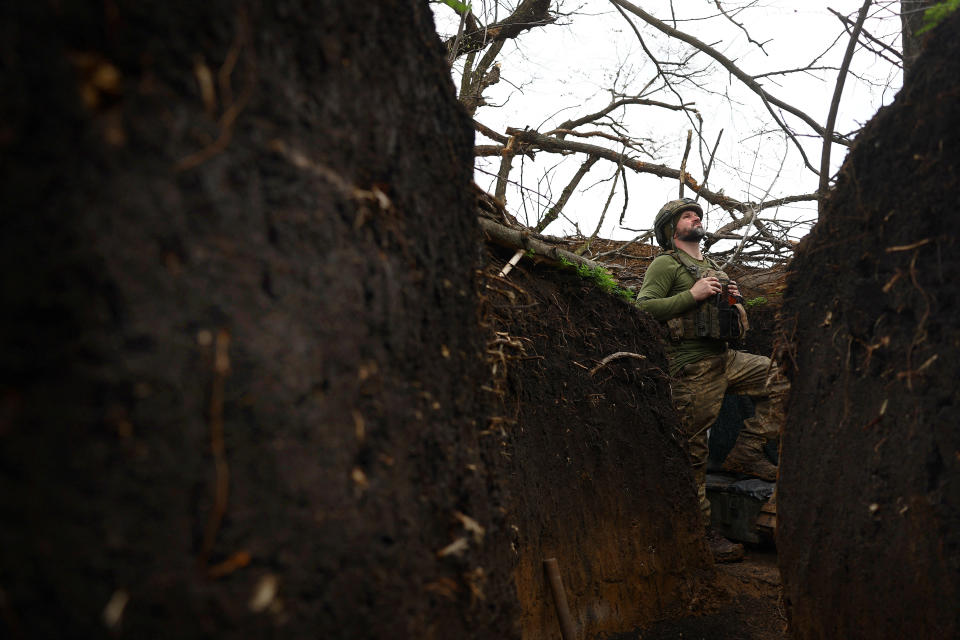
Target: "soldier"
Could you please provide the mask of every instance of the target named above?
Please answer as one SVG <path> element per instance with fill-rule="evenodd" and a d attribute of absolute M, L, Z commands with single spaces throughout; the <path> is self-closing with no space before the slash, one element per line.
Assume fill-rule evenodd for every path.
<path fill-rule="evenodd" d="M 669 202 L 660 209 L 653 223 L 657 240 L 664 250 L 647 269 L 638 297 L 640 307 L 668 326 L 671 340 L 666 348 L 671 372 L 673 401 L 679 413 L 694 473 L 707 540 L 717 562 L 735 562 L 743 558 L 743 547 L 724 538 L 710 526 L 710 504 L 706 497 L 705 481 L 708 452 L 708 430 L 717 419 L 726 392 L 750 396 L 755 402 L 755 416 L 745 421 L 735 445 L 723 464 L 724 469 L 774 482 L 778 469 L 764 456 L 763 447 L 767 440 L 777 436 L 783 421 L 783 407 L 789 384 L 768 358 L 730 349 L 727 342 L 740 338 L 747 327 L 746 315 L 737 285 L 709 259 L 702 255 L 700 243 L 705 234 L 701 223 L 702 209 L 693 199 L 684 198 Z"/>

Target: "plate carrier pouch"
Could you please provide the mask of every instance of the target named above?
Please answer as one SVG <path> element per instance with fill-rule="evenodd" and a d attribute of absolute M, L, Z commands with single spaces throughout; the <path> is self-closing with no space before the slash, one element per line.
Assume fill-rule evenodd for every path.
<path fill-rule="evenodd" d="M 663 253 L 672 257 L 692 274 L 694 281 L 704 277 L 717 277 L 723 285 L 722 291 L 711 298 L 699 302 L 695 308 L 680 316 L 671 319 L 666 322 L 672 340 L 677 341 L 684 339 L 704 337 L 732 341 L 742 340 L 749 326 L 745 310 L 742 304 L 742 298 L 730 296 L 727 292 L 727 284 L 730 278 L 709 257 L 705 258 L 713 268 L 703 269 L 681 250 L 670 250 Z"/>

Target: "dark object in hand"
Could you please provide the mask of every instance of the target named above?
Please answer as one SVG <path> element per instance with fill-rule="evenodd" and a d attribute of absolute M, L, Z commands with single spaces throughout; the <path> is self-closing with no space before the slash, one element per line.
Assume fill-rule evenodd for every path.
<path fill-rule="evenodd" d="M 736 340 L 740 339 L 742 335 L 740 319 L 740 315 L 735 305 L 744 303 L 742 296 L 729 293 L 729 280 L 721 280 L 721 291 L 715 295 L 714 302 L 718 310 L 718 316 L 720 333 L 722 338 L 729 340 Z"/>

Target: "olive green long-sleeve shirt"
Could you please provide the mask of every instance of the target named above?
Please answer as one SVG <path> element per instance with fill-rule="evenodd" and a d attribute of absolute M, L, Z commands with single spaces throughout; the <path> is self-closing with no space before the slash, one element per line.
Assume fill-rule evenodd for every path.
<path fill-rule="evenodd" d="M 695 283 L 694 276 L 671 255 L 659 255 L 650 265 L 645 273 L 638 298 L 640 308 L 649 313 L 657 320 L 664 323 L 695 308 L 697 304 L 690 290 Z M 726 341 L 710 338 L 691 338 L 678 341 L 671 340 L 665 348 L 669 361 L 671 375 L 677 376 L 684 366 L 708 356 L 721 354 L 726 348 Z M 706 259 L 698 261 L 691 257 L 692 261 L 705 270 L 713 267 Z"/>

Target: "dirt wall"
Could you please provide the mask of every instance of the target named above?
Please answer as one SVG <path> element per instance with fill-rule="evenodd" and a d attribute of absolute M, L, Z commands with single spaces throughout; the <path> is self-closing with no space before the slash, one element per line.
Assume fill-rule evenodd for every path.
<path fill-rule="evenodd" d="M 489 464 L 500 481 L 497 493 L 505 510 L 504 526 L 511 530 L 523 639 L 559 637 L 556 609 L 544 575 L 543 559 L 557 557 L 579 638 L 628 631 L 653 621 L 684 613 L 711 562 L 703 538 L 690 470 L 683 450 L 673 436 L 678 421 L 670 400 L 660 325 L 571 271 L 522 263 L 505 281 L 495 275 L 510 253 L 495 257 L 478 282 L 482 325 L 487 335 L 486 361 L 493 379 L 483 388 L 494 406 L 483 435 L 491 453 Z M 625 355 L 599 367 L 603 359 L 620 351 L 641 355 L 640 359 Z"/>
<path fill-rule="evenodd" d="M 470 187 L 473 134 L 457 104 L 426 2 L 117 2 L 12 3 L 2 9 L 1 188 L 6 203 L 0 245 L 3 296 L 0 443 L 0 581 L 3 623 L 13 637 L 376 637 L 510 637 L 516 600 L 508 571 L 482 565 L 480 540 L 457 553 L 437 554 L 464 536 L 465 516 L 488 528 L 492 522 L 474 425 L 480 345 L 471 290 L 478 239 Z"/>
<path fill-rule="evenodd" d="M 688 574 L 709 562 L 698 531 L 692 484 L 673 430 L 662 358 L 650 326 L 579 279 L 549 271 L 519 283 L 516 297 L 475 287 L 492 279 L 474 272 L 483 261 L 470 182 L 473 134 L 456 99 L 425 2 L 265 3 L 253 1 L 201 3 L 69 2 L 3 7 L 0 20 L 4 91 L 0 98 L 0 185 L 7 204 L 0 250 L 4 304 L 0 393 L 0 613 L 9 637 L 154 637 L 533 638 L 554 635 L 557 623 L 540 564 L 546 555 L 558 557 L 580 630 L 623 630 L 681 609 L 690 597 Z M 647 360 L 619 360 L 590 375 L 599 358 L 624 350 L 647 355 Z"/>
<path fill-rule="evenodd" d="M 956 284 L 960 177 L 960 17 L 959 12 L 931 35 L 913 73 L 892 105 L 881 110 L 858 137 L 818 223 L 793 260 L 784 302 L 782 331 L 793 343 L 784 358 L 790 365 L 793 389 L 783 441 L 778 494 L 778 548 L 795 638 L 944 638 L 960 636 L 960 432 L 956 426 L 960 350 Z"/>

